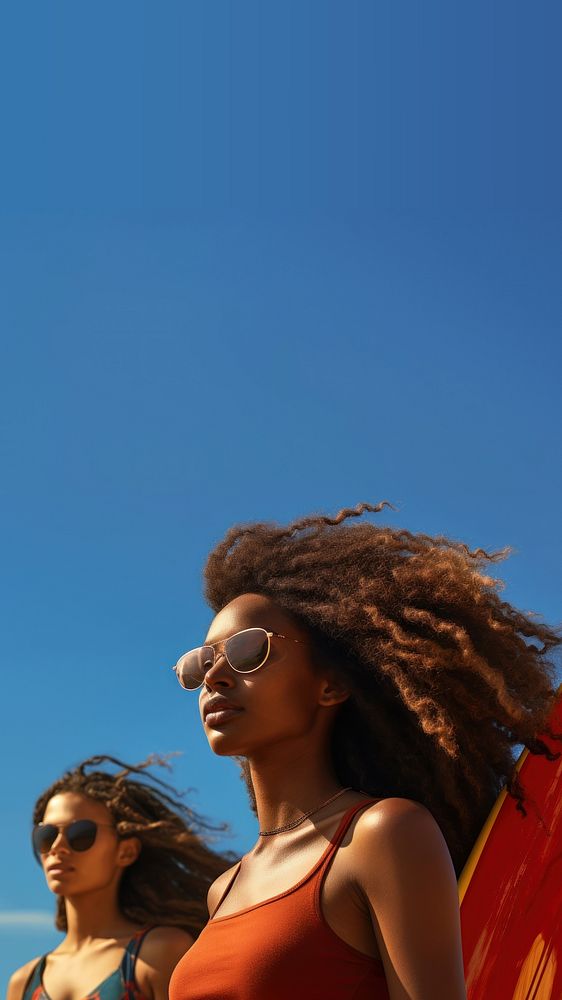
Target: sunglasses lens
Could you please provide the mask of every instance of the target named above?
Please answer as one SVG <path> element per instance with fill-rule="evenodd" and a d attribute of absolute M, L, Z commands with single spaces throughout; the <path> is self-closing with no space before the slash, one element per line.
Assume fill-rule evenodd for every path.
<path fill-rule="evenodd" d="M 214 664 L 214 650 L 212 646 L 203 646 L 190 651 L 180 658 L 176 667 L 176 673 L 179 681 L 182 687 L 189 690 L 194 690 L 201 686 L 204 680 L 206 672 Z"/>
<path fill-rule="evenodd" d="M 66 840 L 70 849 L 78 852 L 85 851 L 92 847 L 95 841 L 97 833 L 97 824 L 91 820 L 79 820 L 69 825 L 65 831 Z"/>
<path fill-rule="evenodd" d="M 225 652 L 232 668 L 242 673 L 252 671 L 264 663 L 269 651 L 269 638 L 266 631 L 261 628 L 251 628 L 243 631 L 229 638 L 225 644 Z"/>
<path fill-rule="evenodd" d="M 32 835 L 32 843 L 34 852 L 36 855 L 48 853 L 58 836 L 58 828 L 51 824 L 37 825 L 33 830 Z"/>
<path fill-rule="evenodd" d="M 88 850 L 95 842 L 97 831 L 97 824 L 91 820 L 79 820 L 64 827 L 64 837 L 70 849 L 79 852 Z M 35 827 L 32 833 L 32 843 L 34 852 L 37 856 L 48 853 L 53 846 L 59 834 L 59 828 L 53 824 L 42 824 Z"/>

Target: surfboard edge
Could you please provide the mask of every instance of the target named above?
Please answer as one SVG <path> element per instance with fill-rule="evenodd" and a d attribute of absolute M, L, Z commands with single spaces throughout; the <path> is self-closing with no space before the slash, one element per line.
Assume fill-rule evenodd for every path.
<path fill-rule="evenodd" d="M 495 821 L 508 793 L 505 787 L 499 794 L 472 849 L 458 880 L 459 904 L 462 904 L 463 899 Z M 523 765 L 530 751 L 526 747 L 521 753 L 515 765 L 515 771 L 519 771 Z"/>

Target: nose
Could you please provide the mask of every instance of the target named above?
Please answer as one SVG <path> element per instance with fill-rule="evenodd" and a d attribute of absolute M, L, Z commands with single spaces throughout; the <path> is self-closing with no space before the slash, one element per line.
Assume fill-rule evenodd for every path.
<path fill-rule="evenodd" d="M 55 853 L 59 855 L 62 853 L 68 853 L 70 849 L 69 849 L 67 841 L 64 834 L 64 830 L 59 830 L 56 838 L 51 847 L 47 853 L 51 854 Z"/>
<path fill-rule="evenodd" d="M 215 654 L 214 662 L 206 671 L 203 683 L 203 688 L 207 690 L 213 690 L 233 687 L 235 682 L 232 670 L 229 665 L 224 652 L 220 651 Z"/>

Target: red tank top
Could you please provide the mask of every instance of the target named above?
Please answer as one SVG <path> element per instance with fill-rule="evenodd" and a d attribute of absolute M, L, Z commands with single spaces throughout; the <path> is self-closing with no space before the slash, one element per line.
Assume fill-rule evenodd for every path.
<path fill-rule="evenodd" d="M 326 850 L 308 874 L 290 889 L 276 896 L 230 915 L 211 919 L 195 943 L 177 965 L 170 981 L 169 1000 L 313 1000 L 388 1000 L 388 992 L 382 964 L 346 943 L 329 927 L 322 914 L 320 900 L 322 883 L 331 862 L 354 816 L 371 803 L 358 803 L 346 813 Z M 226 897 L 238 873 L 238 868 L 220 902 Z"/>

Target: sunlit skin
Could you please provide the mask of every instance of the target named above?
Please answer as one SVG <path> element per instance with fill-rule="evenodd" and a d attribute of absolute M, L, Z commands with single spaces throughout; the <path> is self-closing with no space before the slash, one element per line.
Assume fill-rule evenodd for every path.
<path fill-rule="evenodd" d="M 417 803 L 402 798 L 386 798 L 363 810 L 348 832 L 322 886 L 322 910 L 329 925 L 344 941 L 366 954 L 383 959 L 390 1000 L 465 1000 L 456 876 L 443 836 L 427 809 Z M 200 708 L 209 744 L 216 754 L 248 758 L 261 830 L 283 826 L 327 799 L 340 788 L 330 760 L 330 736 L 336 713 L 349 695 L 328 663 L 320 668 L 312 656 L 311 638 L 300 624 L 268 597 L 246 594 L 230 602 L 214 619 L 204 642 L 217 644 L 240 630 L 258 626 L 300 641 L 272 638 L 272 650 L 266 665 L 247 676 L 233 671 L 221 652 L 207 673 L 200 694 Z M 259 838 L 216 915 L 226 916 L 288 890 L 312 869 L 347 808 L 366 799 L 358 791 L 349 791 L 294 830 L 268 838 Z M 232 873 L 228 871 L 216 881 L 209 892 L 209 909 L 212 916 Z"/>
<path fill-rule="evenodd" d="M 68 930 L 61 944 L 49 955 L 43 977 L 43 984 L 50 1000 L 82 1000 L 119 966 L 125 946 L 141 927 L 128 920 L 119 910 L 118 899 L 119 883 L 125 869 L 135 861 L 141 848 L 140 841 L 135 837 L 120 838 L 114 828 L 112 816 L 104 803 L 74 792 L 64 792 L 49 799 L 42 821 L 62 827 L 51 849 L 40 858 L 48 887 L 54 894 L 65 896 Z M 191 937 L 180 929 L 160 927 L 151 932 L 144 943 L 135 969 L 138 985 L 149 1000 L 166 1000 L 169 977 L 174 966 L 192 943 Z M 81 819 L 94 820 L 99 824 L 95 842 L 91 848 L 81 852 L 71 850 L 65 838 L 64 826 Z M 16 972 L 10 981 L 6 1000 L 20 1000 L 28 977 L 38 959 L 34 959 Z"/>
<path fill-rule="evenodd" d="M 54 796 L 49 802 L 42 821 L 63 827 L 79 819 L 91 819 L 99 823 L 95 843 L 85 852 L 72 851 L 69 847 L 62 829 L 49 852 L 40 856 L 48 887 L 53 893 L 65 896 L 69 926 L 69 935 L 74 936 L 76 929 L 95 914 L 96 923 L 100 917 L 104 925 L 117 931 L 122 930 L 125 934 L 138 928 L 123 919 L 117 907 L 117 890 L 124 868 L 135 861 L 141 846 L 135 837 L 120 841 L 115 830 L 110 812 L 104 804 L 75 793 L 68 792 Z"/>

